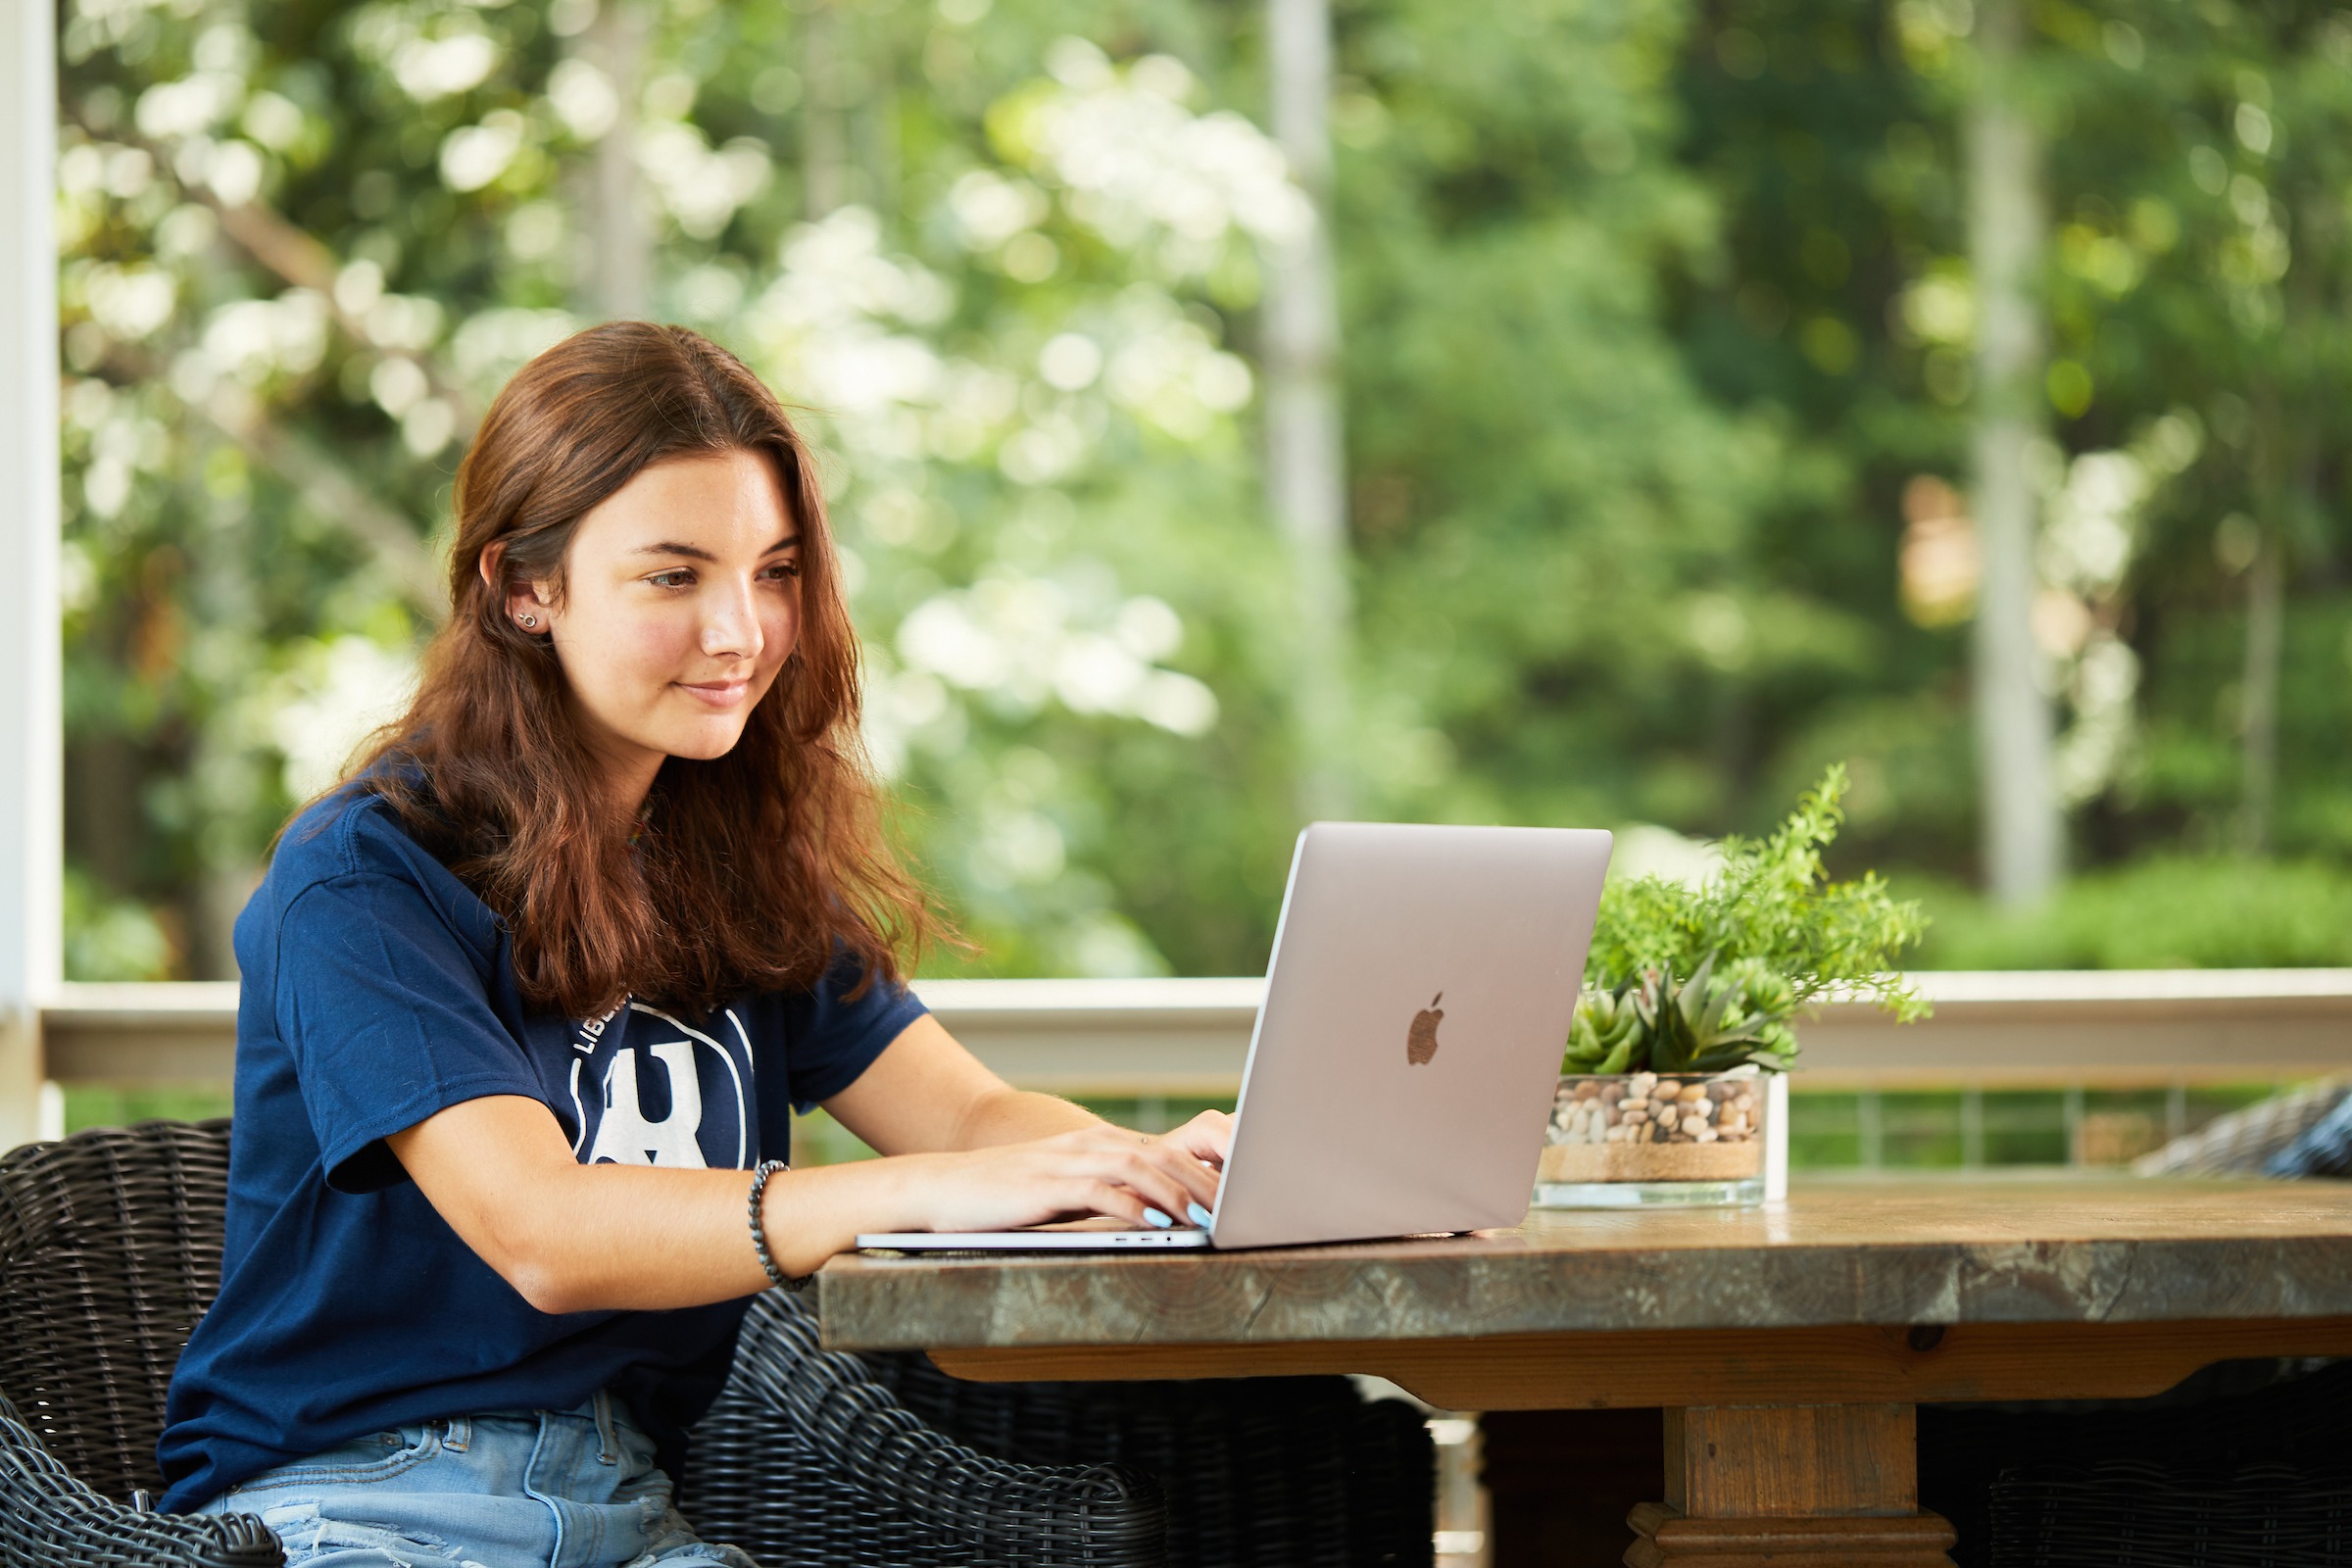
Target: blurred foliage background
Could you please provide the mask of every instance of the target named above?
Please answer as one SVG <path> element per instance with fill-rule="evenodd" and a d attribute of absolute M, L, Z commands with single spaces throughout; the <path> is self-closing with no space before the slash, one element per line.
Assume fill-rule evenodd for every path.
<path fill-rule="evenodd" d="M 736 349 L 813 421 L 867 651 L 870 745 L 923 870 L 979 945 L 970 973 L 1250 973 L 1262 967 L 1290 846 L 1319 769 L 1362 816 L 1621 826 L 1629 864 L 1683 864 L 1689 837 L 1766 828 L 1830 760 L 1852 771 L 1839 870 L 1875 865 L 1930 903 L 1929 963 L 1992 966 L 2352 963 L 2352 628 L 2342 387 L 2352 378 L 2352 16 L 2312 0 L 2029 0 L 2015 91 L 2043 147 L 2034 630 L 2071 875 L 2032 908 L 1984 900 L 1969 636 L 1983 563 L 1966 497 L 1982 301 L 1970 259 L 1966 117 L 1982 82 L 1972 0 L 1518 0 L 1506 7 L 1339 0 L 1327 122 L 1344 447 L 1343 626 L 1308 625 L 1267 495 L 1268 277 L 1316 216 L 1271 134 L 1265 11 L 1224 0 L 65 0 L 61 207 L 67 475 L 69 971 L 83 980 L 227 976 L 230 926 L 283 819 L 395 706 L 437 612 L 450 481 L 472 422 L 516 365 L 571 328 L 616 314 L 685 321 Z M 1298 673 L 1318 647 L 1345 649 L 1346 723 L 1300 723 Z"/>

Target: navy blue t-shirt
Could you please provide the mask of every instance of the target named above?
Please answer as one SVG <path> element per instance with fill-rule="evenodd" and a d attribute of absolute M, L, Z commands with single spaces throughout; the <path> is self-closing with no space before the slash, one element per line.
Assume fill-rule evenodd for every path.
<path fill-rule="evenodd" d="M 379 798 L 346 789 L 296 819 L 234 931 L 242 979 L 222 1288 L 177 1363 L 159 1447 L 167 1513 L 188 1510 L 245 1478 L 373 1431 L 481 1410 L 574 1407 L 605 1387 L 622 1396 L 675 1463 L 679 1439 L 723 1384 L 745 1300 L 675 1310 L 542 1314 L 479 1258 L 436 1213 L 381 1141 L 453 1104 L 488 1095 L 531 1096 L 553 1110 L 581 1162 L 745 1168 L 788 1152 L 791 1113 L 845 1090 L 924 1007 L 904 988 L 878 983 L 849 1003 L 858 973 L 846 960 L 812 992 L 755 996 L 694 1020 L 632 1000 L 605 1020 L 570 1020 L 526 1009 L 516 990 L 510 939 L 496 915 L 402 827 Z"/>

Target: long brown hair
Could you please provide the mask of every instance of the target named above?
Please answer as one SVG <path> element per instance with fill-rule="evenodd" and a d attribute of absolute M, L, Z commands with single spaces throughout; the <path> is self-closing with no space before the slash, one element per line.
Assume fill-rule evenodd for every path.
<path fill-rule="evenodd" d="M 775 397 L 739 360 L 699 334 L 676 326 L 622 321 L 581 331 L 532 360 L 500 391 L 457 475 L 451 617 L 426 650 L 417 696 L 351 771 L 508 924 L 524 1000 L 577 1017 L 599 1016 L 631 992 L 701 1013 L 746 992 L 810 986 L 845 950 L 870 979 L 899 976 L 894 943 L 919 945 L 933 922 L 920 891 L 889 851 L 859 739 L 858 659 L 814 462 Z M 797 645 L 730 753 L 708 761 L 669 757 L 659 771 L 637 845 L 607 803 L 553 646 L 514 625 L 505 611 L 511 587 L 536 581 L 563 595 L 564 555 L 579 518 L 648 467 L 669 460 L 735 451 L 751 452 L 771 464 L 800 535 L 802 614 Z M 492 584 L 480 572 L 485 549 L 503 544 Z"/>

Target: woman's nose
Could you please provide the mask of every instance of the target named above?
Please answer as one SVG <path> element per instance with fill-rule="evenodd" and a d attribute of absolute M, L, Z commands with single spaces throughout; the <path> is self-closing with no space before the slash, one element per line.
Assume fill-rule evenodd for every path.
<path fill-rule="evenodd" d="M 710 658 L 755 658 L 762 651 L 764 641 L 750 583 L 731 586 L 715 594 L 703 623 L 702 650 Z"/>

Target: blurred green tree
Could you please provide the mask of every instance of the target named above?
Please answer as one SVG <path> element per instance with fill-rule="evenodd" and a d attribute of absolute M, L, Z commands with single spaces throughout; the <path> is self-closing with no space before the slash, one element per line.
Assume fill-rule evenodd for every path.
<path fill-rule="evenodd" d="M 449 479 L 473 419 L 522 359 L 585 321 L 640 310 L 711 331 L 812 413 L 868 650 L 872 747 L 919 858 L 997 973 L 1233 972 L 1261 965 L 1310 752 L 1294 717 L 1300 647 L 1290 567 L 1265 496 L 1266 279 L 1307 210 L 1273 138 L 1264 10 L 1202 0 L 815 0 L 781 8 L 688 0 L 70 0 L 62 26 L 71 936 L 77 976 L 224 975 L 228 925 L 279 823 L 396 699 L 438 610 Z M 1412 0 L 1336 6 L 1330 128 L 1355 678 L 1343 769 L 1367 814 L 1757 830 L 1831 760 L 1852 763 L 1843 861 L 1980 873 L 1967 637 L 1983 567 L 1965 485 L 1979 318 L 1960 159 L 1978 15 L 1968 0 L 1535 0 L 1490 15 Z M 2340 565 L 2350 23 L 2328 6 L 2034 0 L 2022 11 L 2021 100 L 2047 140 L 2047 440 L 2029 449 L 2039 513 L 2032 625 L 2058 710 L 2054 770 L 2081 862 L 2269 846 L 2298 858 L 2297 888 L 2352 851 L 2342 702 L 2352 636 Z"/>
<path fill-rule="evenodd" d="M 1250 303 L 1255 243 L 1297 226 L 1300 202 L 1269 142 L 1164 53 L 1114 65 L 1096 45 L 1050 29 L 991 63 L 956 21 L 842 11 L 811 30 L 790 15 L 693 6 L 295 4 L 80 9 L 67 23 L 65 195 L 74 857 L 94 930 L 136 933 L 79 948 L 85 972 L 228 972 L 226 926 L 276 825 L 393 704 L 439 600 L 432 540 L 468 426 L 514 365 L 583 320 L 634 303 L 714 332 L 812 413 L 840 465 L 832 492 L 868 637 L 876 762 L 906 787 L 915 844 L 1001 966 L 1121 973 L 1168 963 L 1096 864 L 1146 798 L 1213 847 L 1129 891 L 1183 937 L 1219 930 L 1199 905 L 1241 900 L 1280 840 L 1247 854 L 1257 798 L 1279 798 L 1249 694 L 1278 692 L 1256 623 L 1279 604 L 1271 576 L 1237 417 L 1254 385 L 1212 296 Z M 920 72 L 943 87 L 921 99 L 850 90 Z M 791 63 L 817 47 L 840 76 L 811 97 Z M 1243 962 L 1249 932 L 1213 961 Z"/>
<path fill-rule="evenodd" d="M 2329 5 L 2157 7 L 2028 5 L 2016 91 L 2048 145 L 2041 180 L 2052 230 L 2037 288 L 2049 317 L 2043 443 L 2031 456 L 2039 501 L 2032 626 L 2061 721 L 2053 764 L 2080 864 L 2092 867 L 2176 846 L 2342 856 L 2344 624 L 2337 554 L 2346 503 L 2338 388 L 2352 372 L 2343 327 L 2346 20 Z M 1983 558 L 1964 491 L 1983 303 L 1969 254 L 1962 132 L 1981 13 L 1965 0 L 1914 0 L 1832 13 L 1796 0 L 1732 0 L 1710 8 L 1682 58 L 1688 161 L 1723 204 L 1730 264 L 1688 279 L 1679 318 L 1693 365 L 1720 401 L 1787 419 L 1797 484 L 1770 503 L 1763 572 L 1809 583 L 1867 621 L 1869 653 L 1836 681 L 1774 707 L 1776 796 L 1827 760 L 1852 760 L 1855 850 L 1966 877 L 1978 872 L 1962 631 L 1976 613 Z"/>

